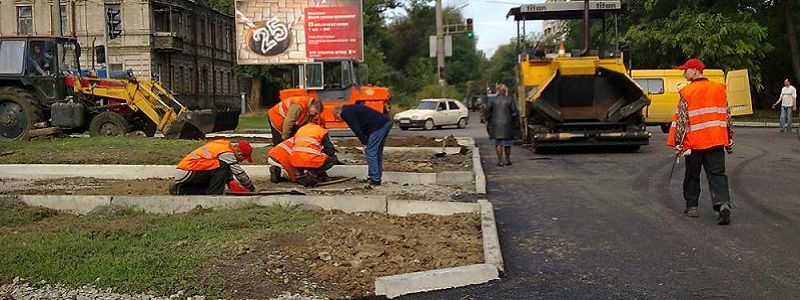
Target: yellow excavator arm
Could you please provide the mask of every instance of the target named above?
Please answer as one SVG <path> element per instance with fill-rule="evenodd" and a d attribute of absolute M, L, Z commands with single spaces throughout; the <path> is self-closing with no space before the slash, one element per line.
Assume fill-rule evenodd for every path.
<path fill-rule="evenodd" d="M 156 129 L 169 138 L 203 138 L 206 133 L 234 129 L 238 123 L 238 112 L 219 115 L 211 110 L 202 110 L 190 111 L 175 98 L 172 92 L 164 87 L 160 82 L 153 80 L 138 80 L 134 78 L 123 79 L 75 78 L 72 91 L 77 95 L 91 96 L 100 98 L 115 99 L 122 101 L 133 111 L 140 111 L 145 115 L 156 125 Z M 237 118 L 231 122 L 230 118 Z"/>

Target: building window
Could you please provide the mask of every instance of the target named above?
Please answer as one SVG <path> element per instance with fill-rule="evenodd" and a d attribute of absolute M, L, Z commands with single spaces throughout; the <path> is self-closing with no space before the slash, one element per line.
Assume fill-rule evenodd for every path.
<path fill-rule="evenodd" d="M 200 19 L 200 24 L 199 29 L 200 27 L 199 38 L 199 45 L 205 45 L 206 41 L 206 36 L 207 32 L 206 21 L 205 19 Z"/>
<path fill-rule="evenodd" d="M 61 35 L 64 36 L 68 34 L 69 32 L 68 19 L 68 15 L 67 6 L 65 5 L 60 5 L 60 10 L 61 30 Z"/>
<path fill-rule="evenodd" d="M 33 34 L 33 19 L 32 6 L 17 6 L 17 34 L 24 35 Z"/>

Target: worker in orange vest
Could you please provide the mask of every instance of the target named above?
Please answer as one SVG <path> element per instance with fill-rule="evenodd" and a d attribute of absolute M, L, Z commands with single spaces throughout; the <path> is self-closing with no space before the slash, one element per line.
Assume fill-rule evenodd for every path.
<path fill-rule="evenodd" d="M 277 146 L 272 148 L 269 153 L 270 160 L 275 162 L 286 171 L 291 180 L 301 184 L 307 187 L 312 187 L 321 182 L 327 181 L 328 177 L 326 171 L 335 165 L 340 163 L 335 153 L 335 148 L 328 137 L 328 131 L 321 126 L 315 123 L 309 123 L 299 128 L 292 138 L 286 140 Z M 273 166 L 277 164 L 271 163 Z"/>
<path fill-rule="evenodd" d="M 727 89 L 725 84 L 714 82 L 709 80 L 703 76 L 704 64 L 698 59 L 689 59 L 682 65 L 676 68 L 684 70 L 684 76 L 690 83 L 679 91 L 680 99 L 667 140 L 667 145 L 674 148 L 678 157 L 686 155 L 686 168 L 683 186 L 683 192 L 686 203 L 685 215 L 694 218 L 698 217 L 698 201 L 700 194 L 700 177 L 701 169 L 705 170 L 711 192 L 713 208 L 718 214 L 718 224 L 725 225 L 730 224 L 731 212 L 728 178 L 725 173 L 725 151 L 731 152 L 734 144 L 732 124 L 727 99 Z"/>
<path fill-rule="evenodd" d="M 245 160 L 252 163 L 252 147 L 247 141 L 240 141 L 234 144 L 224 138 L 210 141 L 190 153 L 179 162 L 176 169 L 175 181 L 170 187 L 170 195 L 222 195 L 226 184 L 234 178 L 244 187 L 251 191 L 256 190 L 251 180 L 239 163 Z"/>
<path fill-rule="evenodd" d="M 295 131 L 310 121 L 318 117 L 321 110 L 321 103 L 317 100 L 308 96 L 292 96 L 278 103 L 268 110 L 268 114 L 272 138 L 273 146 L 276 146 L 284 140 L 293 136 Z M 276 167 L 271 167 L 270 170 L 271 175 L 270 180 L 277 183 L 280 179 L 280 169 Z"/>
<path fill-rule="evenodd" d="M 295 182 L 297 177 L 297 171 L 292 165 L 290 159 L 294 145 L 294 138 L 288 138 L 276 146 L 271 148 L 268 152 L 268 164 L 272 167 L 283 169 L 286 173 L 290 181 Z"/>

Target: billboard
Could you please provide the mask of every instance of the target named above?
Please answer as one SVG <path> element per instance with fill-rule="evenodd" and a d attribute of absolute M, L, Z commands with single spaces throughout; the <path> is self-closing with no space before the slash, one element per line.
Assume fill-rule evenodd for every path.
<path fill-rule="evenodd" d="M 283 64 L 299 64 L 328 59 L 351 59 L 363 62 L 363 46 L 362 5 L 361 0 L 333 0 L 329 1 L 289 0 L 236 0 L 236 47 L 238 63 L 244 65 Z"/>

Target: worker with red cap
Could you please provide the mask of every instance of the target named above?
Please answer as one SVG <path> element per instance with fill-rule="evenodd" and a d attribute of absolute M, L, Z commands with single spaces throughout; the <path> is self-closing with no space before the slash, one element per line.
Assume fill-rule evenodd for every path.
<path fill-rule="evenodd" d="M 686 168 L 683 186 L 683 192 L 686 203 L 685 215 L 694 218 L 698 217 L 698 200 L 701 192 L 700 185 L 700 172 L 704 169 L 708 180 L 713 208 L 718 214 L 718 224 L 725 225 L 730 224 L 731 212 L 728 178 L 725 173 L 725 152 L 733 151 L 733 131 L 729 107 L 727 101 L 727 89 L 725 84 L 710 81 L 703 76 L 704 64 L 700 59 L 690 59 L 677 68 L 684 71 L 684 76 L 690 83 L 679 90 L 680 98 L 677 111 L 674 115 L 667 140 L 667 145 L 674 148 L 677 156 L 686 156 Z"/>
<path fill-rule="evenodd" d="M 190 153 L 179 162 L 176 170 L 175 181 L 170 187 L 170 194 L 175 195 L 221 195 L 230 181 L 235 179 L 240 185 L 253 192 L 256 190 L 250 178 L 239 163 L 246 160 L 252 164 L 252 147 L 247 141 L 239 141 L 235 144 L 228 140 L 219 139 L 210 141 Z"/>

